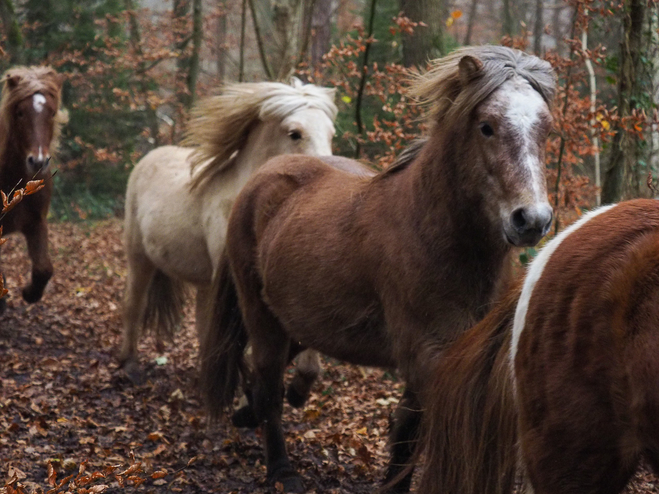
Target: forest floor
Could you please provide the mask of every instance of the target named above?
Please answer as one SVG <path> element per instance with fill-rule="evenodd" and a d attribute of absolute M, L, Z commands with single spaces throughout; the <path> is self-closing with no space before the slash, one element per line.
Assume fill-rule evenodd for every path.
<path fill-rule="evenodd" d="M 190 310 L 174 343 L 159 351 L 151 336 L 141 339 L 140 356 L 146 378 L 144 384 L 135 386 L 117 366 L 116 354 L 121 332 L 121 301 L 126 273 L 120 220 L 110 220 L 96 223 L 51 223 L 50 241 L 55 273 L 41 302 L 28 307 L 20 297 L 20 287 L 26 283 L 30 268 L 23 240 L 15 235 L 3 246 L 1 258 L 10 293 L 7 311 L 0 318 L 0 493 L 92 493 L 103 492 L 264 493 L 277 491 L 266 484 L 259 431 L 239 430 L 224 423 L 208 429 L 197 385 L 197 343 Z M 389 372 L 365 369 L 326 360 L 322 376 L 305 408 L 297 411 L 286 404 L 283 418 L 290 455 L 311 493 L 374 493 L 383 474 L 387 455 L 386 439 L 390 416 L 403 388 Z M 627 492 L 659 492 L 657 479 L 641 469 Z"/>
<path fill-rule="evenodd" d="M 126 271 L 120 219 L 94 223 L 54 223 L 50 225 L 50 250 L 56 271 L 41 302 L 30 306 L 20 298 L 20 289 L 28 279 L 30 266 L 22 236 L 10 236 L 0 255 L 10 297 L 7 310 L 0 318 L 0 493 L 17 487 L 16 478 L 28 492 L 46 492 L 71 474 L 75 476 L 55 492 L 66 492 L 70 482 L 79 489 L 107 485 L 105 492 L 180 492 L 251 493 L 274 492 L 265 482 L 265 469 L 259 433 L 221 424 L 208 429 L 197 385 L 197 344 L 191 303 L 181 332 L 159 352 L 153 338 L 143 337 L 139 349 L 146 380 L 143 385 L 134 385 L 118 367 L 116 357 L 121 331 L 121 305 Z M 386 440 L 389 419 L 403 386 L 383 370 L 366 370 L 328 360 L 306 408 L 297 411 L 286 404 L 283 419 L 291 458 L 303 477 L 310 493 L 372 493 L 382 476 L 387 455 Z"/>

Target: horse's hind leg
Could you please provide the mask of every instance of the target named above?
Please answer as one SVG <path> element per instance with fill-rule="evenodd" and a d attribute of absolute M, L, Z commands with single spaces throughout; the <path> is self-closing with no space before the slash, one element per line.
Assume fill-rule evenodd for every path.
<path fill-rule="evenodd" d="M 281 481 L 286 492 L 304 492 L 304 486 L 301 479 L 293 468 L 287 455 L 281 420 L 283 405 L 283 374 L 289 361 L 290 341 L 279 322 L 260 298 L 260 288 L 244 291 L 245 296 L 241 305 L 245 326 L 249 334 L 252 347 L 253 376 L 252 397 L 254 413 L 258 423 L 262 426 L 262 434 L 264 442 L 268 480 L 273 483 Z"/>
<path fill-rule="evenodd" d="M 416 447 L 422 415 L 421 408 L 416 394 L 408 387 L 405 391 L 402 398 L 397 407 L 390 436 L 391 445 L 391 457 L 384 483 L 390 493 L 404 493 L 409 492 L 414 468 L 409 462 L 413 455 Z"/>
<path fill-rule="evenodd" d="M 300 353 L 296 362 L 296 372 L 294 378 L 288 387 L 286 396 L 288 401 L 293 407 L 300 408 L 305 404 L 310 394 L 313 385 L 321 370 L 319 355 L 315 350 L 307 349 Z"/>
<path fill-rule="evenodd" d="M 156 269 L 143 253 L 128 252 L 127 273 L 123 312 L 123 333 L 119 359 L 121 365 L 130 379 L 134 382 L 140 382 L 140 376 L 137 353 L 137 342 L 142 330 L 143 320 L 147 302 L 148 289 Z"/>
<path fill-rule="evenodd" d="M 23 232 L 27 241 L 28 253 L 32 263 L 31 283 L 22 289 L 22 295 L 25 301 L 29 303 L 34 303 L 40 300 L 47 284 L 53 273 L 53 267 L 48 252 L 48 234 L 46 220 L 40 219 L 40 221 L 30 225 Z"/>

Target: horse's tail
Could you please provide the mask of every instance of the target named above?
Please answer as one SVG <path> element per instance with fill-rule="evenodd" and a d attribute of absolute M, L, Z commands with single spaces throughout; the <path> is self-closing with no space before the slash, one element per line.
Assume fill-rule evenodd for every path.
<path fill-rule="evenodd" d="M 425 470 L 421 480 L 419 492 L 425 494 L 496 494 L 511 493 L 514 486 L 517 458 L 516 442 L 517 434 L 517 414 L 515 410 L 509 354 L 511 330 L 520 289 L 515 288 L 478 324 L 462 336 L 440 356 L 433 371 L 434 380 L 425 399 L 422 449 L 426 456 Z"/>
<path fill-rule="evenodd" d="M 172 340 L 175 333 L 179 328 L 181 324 L 186 296 L 185 286 L 183 282 L 173 279 L 160 270 L 156 270 L 147 290 L 147 301 L 143 319 L 143 325 L 144 331 L 152 327 L 156 337 L 160 341 L 164 339 Z"/>
<path fill-rule="evenodd" d="M 211 421 L 216 421 L 223 409 L 231 404 L 241 377 L 246 375 L 247 366 L 243 355 L 248 340 L 238 302 L 237 293 L 225 251 L 221 258 L 219 267 L 214 279 L 209 302 L 200 332 L 201 386 Z"/>

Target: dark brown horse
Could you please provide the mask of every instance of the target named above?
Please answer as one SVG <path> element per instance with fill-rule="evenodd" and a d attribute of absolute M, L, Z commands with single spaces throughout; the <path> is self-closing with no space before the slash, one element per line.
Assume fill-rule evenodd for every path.
<path fill-rule="evenodd" d="M 371 178 L 360 178 L 335 169 L 312 157 L 286 156 L 273 159 L 250 180 L 236 200 L 229 222 L 226 256 L 216 277 L 217 298 L 207 344 L 202 346 L 202 376 L 211 414 L 216 415 L 231 401 L 243 367 L 242 359 L 244 344 L 251 343 L 253 362 L 252 404 L 258 421 L 263 425 L 268 479 L 282 482 L 287 490 L 301 491 L 305 487 L 288 460 L 281 425 L 284 367 L 303 348 L 312 348 L 339 359 L 367 366 L 397 367 L 407 384 L 392 431 L 393 457 L 386 479 L 396 478 L 412 454 L 421 414 L 420 394 L 429 378 L 427 358 L 482 318 L 510 261 L 511 245 L 535 245 L 548 230 L 553 215 L 546 196 L 543 149 L 552 121 L 549 107 L 554 91 L 554 75 L 548 62 L 504 47 L 464 48 L 434 63 L 432 70 L 417 79 L 412 91 L 428 106 L 430 126 L 429 138 L 414 158 Z M 411 473 L 394 487 L 401 492 L 409 489 Z"/>
<path fill-rule="evenodd" d="M 616 494 L 622 491 L 644 456 L 653 471 L 659 474 L 659 258 L 659 202 L 655 200 L 635 200 L 594 210 L 551 241 L 532 263 L 522 287 L 515 287 L 487 317 L 446 350 L 436 364 L 425 419 L 426 468 L 419 491 L 425 494 L 500 494 L 513 492 L 517 472 L 523 475 L 527 491 L 539 494 Z"/>
<path fill-rule="evenodd" d="M 0 189 L 8 195 L 15 188 L 25 186 L 29 180 L 44 179 L 44 189 L 26 198 L 0 221 L 5 234 L 20 232 L 25 236 L 32 265 L 32 280 L 22 291 L 23 298 L 30 304 L 41 299 L 45 287 L 53 272 L 52 264 L 49 257 L 46 219 L 52 192 L 52 182 L 49 171 L 51 155 L 56 149 L 61 126 L 66 120 L 66 113 L 59 109 L 63 79 L 51 67 L 16 67 L 6 72 L 3 77 L 4 84 L 0 104 Z M 6 303 L 3 298 L 0 302 L 0 313 L 4 310 Z"/>

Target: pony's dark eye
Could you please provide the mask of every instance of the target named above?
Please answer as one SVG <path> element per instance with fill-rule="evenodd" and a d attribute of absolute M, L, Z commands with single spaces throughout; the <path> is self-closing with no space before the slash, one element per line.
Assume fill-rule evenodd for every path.
<path fill-rule="evenodd" d="M 16 114 L 17 118 L 23 118 L 24 114 L 25 113 L 21 110 L 17 110 Z"/>
<path fill-rule="evenodd" d="M 481 133 L 486 137 L 492 137 L 494 134 L 494 130 L 489 124 L 485 123 L 481 123 L 479 126 Z"/>
<path fill-rule="evenodd" d="M 290 131 L 289 134 L 288 134 L 291 139 L 295 141 L 302 139 L 302 135 L 300 131 L 294 130 L 295 131 Z"/>

